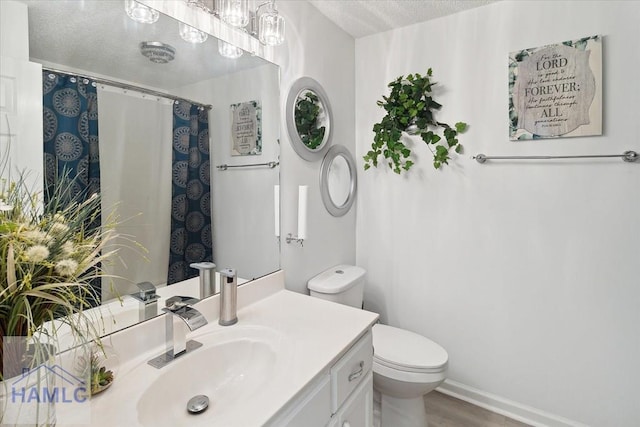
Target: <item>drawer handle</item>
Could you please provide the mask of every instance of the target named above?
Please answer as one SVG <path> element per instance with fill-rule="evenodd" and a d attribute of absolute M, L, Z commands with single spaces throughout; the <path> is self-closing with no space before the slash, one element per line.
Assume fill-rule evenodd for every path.
<path fill-rule="evenodd" d="M 349 382 L 350 382 L 362 376 L 364 367 L 364 361 L 360 361 L 359 365 L 359 369 L 355 372 L 351 373 L 348 377 Z"/>

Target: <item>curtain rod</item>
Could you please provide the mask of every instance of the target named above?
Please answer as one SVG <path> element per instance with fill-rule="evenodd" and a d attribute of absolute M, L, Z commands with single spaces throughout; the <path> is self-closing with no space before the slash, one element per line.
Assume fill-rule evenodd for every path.
<path fill-rule="evenodd" d="M 202 103 L 179 97 L 169 94 L 145 88 L 115 81 L 91 76 L 47 67 L 43 67 L 43 71 L 73 76 L 80 78 L 84 78 L 96 81 L 97 83 L 117 87 L 121 89 L 132 90 L 143 93 L 176 101 L 185 101 L 207 109 L 212 109 L 211 105 Z"/>

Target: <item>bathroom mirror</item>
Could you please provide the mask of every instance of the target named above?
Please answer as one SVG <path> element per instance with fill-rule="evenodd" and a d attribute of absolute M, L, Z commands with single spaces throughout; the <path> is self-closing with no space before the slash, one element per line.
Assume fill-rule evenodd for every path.
<path fill-rule="evenodd" d="M 179 22 L 163 14 L 152 25 L 135 22 L 125 14 L 124 1 L 16 0 L 27 5 L 29 18 L 29 61 L 43 65 L 43 69 L 56 70 L 132 85 L 132 90 L 97 84 L 100 122 L 101 190 L 104 198 L 111 201 L 106 210 L 117 204 L 122 227 L 117 230 L 130 240 L 119 254 L 124 263 L 108 273 L 122 277 L 114 279 L 113 286 L 103 284 L 103 305 L 110 304 L 100 315 L 108 333 L 138 321 L 137 303 L 128 296 L 138 291 L 136 283 L 148 281 L 157 286 L 164 299 L 174 293 L 199 296 L 176 285 L 166 286 L 171 232 L 169 225 L 171 210 L 171 152 L 161 155 L 169 160 L 168 168 L 160 157 L 160 147 L 172 146 L 172 99 L 161 96 L 179 97 L 209 106 L 210 175 L 213 260 L 218 269 L 235 267 L 240 283 L 264 276 L 280 269 L 279 241 L 274 232 L 273 187 L 279 184 L 279 137 L 280 109 L 279 66 L 247 53 L 236 59 L 228 59 L 218 54 L 218 40 L 209 35 L 205 42 L 197 44 L 184 41 L 179 34 Z M 250 155 L 235 155 L 232 151 L 232 106 L 255 102 L 259 107 L 261 150 Z M 154 63 L 140 53 L 140 44 L 144 41 L 161 41 L 175 48 L 175 59 L 167 63 Z M 137 309 L 125 320 L 114 315 L 123 305 Z M 135 87 L 150 89 L 161 94 L 157 96 L 137 91 Z M 140 243 L 148 252 L 140 251 L 130 241 Z M 162 124 L 154 119 L 153 111 L 163 117 Z M 117 295 L 123 297 L 122 303 L 113 299 Z M 41 79 L 28 84 L 42 85 Z M 18 157 L 34 154 L 17 152 Z"/>
<path fill-rule="evenodd" d="M 356 197 L 357 183 L 357 176 L 355 162 L 351 154 L 346 147 L 339 145 L 333 145 L 327 152 L 322 162 L 320 173 L 320 190 L 323 203 L 328 212 L 332 215 L 337 217 L 345 215 L 350 209 Z"/>
<path fill-rule="evenodd" d="M 332 114 L 330 104 L 327 96 L 321 85 L 313 79 L 308 77 L 302 77 L 294 82 L 288 94 L 286 105 L 286 121 L 289 138 L 294 151 L 303 159 L 309 161 L 316 161 L 321 159 L 327 151 L 331 143 L 332 126 Z"/>

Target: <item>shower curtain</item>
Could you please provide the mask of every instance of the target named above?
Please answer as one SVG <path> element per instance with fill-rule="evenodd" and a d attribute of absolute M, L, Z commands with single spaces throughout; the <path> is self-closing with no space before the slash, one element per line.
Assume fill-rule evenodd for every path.
<path fill-rule="evenodd" d="M 68 198 L 77 201 L 83 201 L 95 193 L 100 193 L 100 180 L 97 91 L 95 82 L 86 79 L 44 71 L 43 76 L 43 125 L 44 147 L 44 176 L 45 204 L 51 201 L 53 187 L 65 174 L 70 179 Z"/>
<path fill-rule="evenodd" d="M 61 208 L 72 202 L 83 202 L 93 195 L 100 193 L 100 178 L 97 92 L 96 83 L 87 79 L 43 70 L 43 125 L 44 155 L 44 199 L 45 207 L 55 203 Z M 99 305 L 101 290 L 100 280 L 96 279 L 91 282 L 94 298 L 87 298 L 92 305 Z M 95 228 L 100 227 L 100 215 L 88 227 Z"/>
<path fill-rule="evenodd" d="M 107 220 L 109 214 L 116 209 L 120 220 L 116 227 L 117 238 L 111 241 L 104 251 L 118 250 L 118 255 L 124 262 L 107 263 L 102 267 L 106 274 L 110 275 L 109 286 L 103 286 L 103 302 L 138 291 L 136 283 L 148 281 L 155 285 L 165 284 L 167 279 L 170 227 L 171 180 L 173 111 L 173 100 L 146 96 L 134 90 L 128 90 L 100 84 L 97 89 L 100 107 L 99 129 L 100 139 L 101 183 L 103 214 L 103 223 Z"/>
<path fill-rule="evenodd" d="M 213 261 L 211 215 L 210 179 L 208 109 L 183 101 L 175 101 L 173 108 L 173 133 L 171 227 L 169 268 L 167 282 L 169 284 L 197 276 L 198 270 L 191 268 L 189 264 L 197 262 Z"/>

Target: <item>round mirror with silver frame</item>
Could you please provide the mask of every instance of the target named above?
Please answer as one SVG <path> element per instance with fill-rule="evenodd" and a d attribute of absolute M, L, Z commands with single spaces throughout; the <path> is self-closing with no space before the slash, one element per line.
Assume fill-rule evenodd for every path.
<path fill-rule="evenodd" d="M 330 214 L 337 217 L 345 215 L 349 211 L 355 200 L 357 187 L 357 178 L 355 162 L 351 154 L 346 147 L 339 145 L 335 145 L 329 148 L 322 162 L 320 173 L 320 191 L 322 200 L 325 207 Z"/>
<path fill-rule="evenodd" d="M 314 161 L 321 159 L 327 152 L 331 143 L 332 125 L 332 112 L 328 98 L 322 86 L 312 78 L 302 77 L 294 82 L 288 94 L 286 105 L 286 122 L 289 138 L 293 149 L 303 160 Z"/>

